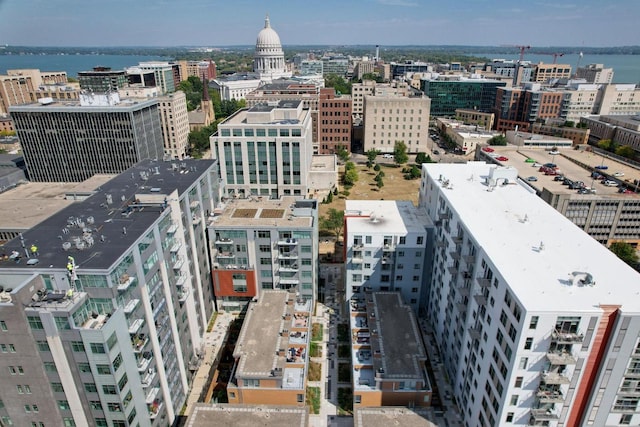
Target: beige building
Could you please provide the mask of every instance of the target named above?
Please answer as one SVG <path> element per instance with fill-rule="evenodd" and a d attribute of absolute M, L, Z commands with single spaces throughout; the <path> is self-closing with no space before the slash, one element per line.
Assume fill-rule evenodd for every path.
<path fill-rule="evenodd" d="M 439 130 L 448 136 L 450 140 L 456 144 L 457 150 L 461 150 L 463 154 L 467 154 L 475 151 L 477 145 L 484 144 L 490 139 L 500 132 L 481 129 L 478 125 L 472 124 L 466 124 L 464 121 L 448 119 L 439 117 L 436 120 L 436 125 Z"/>
<path fill-rule="evenodd" d="M 580 67 L 577 69 L 576 76 L 578 78 L 582 78 L 586 79 L 590 83 L 598 83 L 607 84 L 612 83 L 613 79 L 614 72 L 613 68 L 604 68 L 604 64 L 590 64 L 585 67 Z"/>
<path fill-rule="evenodd" d="M 65 83 L 57 83 L 55 84 L 43 84 L 38 87 L 35 93 L 36 99 L 50 98 L 54 100 L 64 101 L 79 100 L 80 89 L 78 84 Z"/>
<path fill-rule="evenodd" d="M 640 88 L 637 88 L 635 84 L 608 84 L 601 87 L 599 97 L 594 114 L 609 115 L 625 115 L 636 114 L 640 112 Z"/>
<path fill-rule="evenodd" d="M 164 156 L 173 159 L 183 159 L 187 153 L 189 146 L 188 142 L 189 126 L 189 122 L 187 110 L 186 97 L 183 91 L 177 91 L 173 93 L 165 96 L 158 97 L 158 103 L 161 120 L 161 124 L 164 143 Z"/>
<path fill-rule="evenodd" d="M 571 66 L 568 64 L 553 64 L 538 63 L 534 67 L 532 78 L 533 82 L 545 83 L 552 79 L 569 78 L 571 77 Z"/>
<path fill-rule="evenodd" d="M 539 134 L 551 136 L 557 136 L 572 140 L 574 145 L 578 145 L 587 144 L 589 139 L 590 131 L 588 128 L 569 127 L 560 125 L 533 123 L 532 126 L 532 132 L 535 134 Z"/>
<path fill-rule="evenodd" d="M 36 101 L 35 94 L 35 87 L 31 77 L 13 76 L 0 76 L 0 114 L 8 114 L 9 110 L 9 106 L 15 105 L 28 104 L 32 103 Z"/>
<path fill-rule="evenodd" d="M 67 83 L 68 81 L 66 72 L 62 71 L 41 71 L 38 69 L 16 69 L 12 70 L 7 70 L 7 76 L 30 77 L 35 87 L 45 84 L 46 85 L 62 83 Z"/>
<path fill-rule="evenodd" d="M 365 152 L 371 149 L 377 149 L 384 153 L 393 153 L 395 141 L 402 141 L 406 144 L 408 153 L 427 152 L 430 109 L 430 99 L 422 94 L 421 92 L 407 86 L 408 95 L 404 95 L 403 91 L 392 88 L 388 91 L 380 91 L 376 90 L 375 95 L 368 95 L 364 97 L 364 132 L 363 143 Z"/>
<path fill-rule="evenodd" d="M 495 117 L 494 113 L 488 113 L 470 109 L 456 109 L 455 112 L 456 118 L 461 121 L 465 124 L 470 124 L 477 125 L 485 129 L 492 129 L 493 127 Z"/>
<path fill-rule="evenodd" d="M 71 86 L 67 84 L 67 76 L 66 72 L 42 72 L 38 69 L 16 69 L 14 70 L 7 70 L 7 75 L 0 76 L 0 115 L 8 114 L 9 106 L 27 104 L 33 103 L 42 98 L 50 98 L 63 100 L 78 99 L 77 90 L 70 89 Z"/>
<path fill-rule="evenodd" d="M 566 114 L 566 120 L 577 122 L 579 122 L 580 118 L 594 113 L 598 98 L 600 85 L 592 84 L 578 84 L 567 89 L 568 99 Z"/>

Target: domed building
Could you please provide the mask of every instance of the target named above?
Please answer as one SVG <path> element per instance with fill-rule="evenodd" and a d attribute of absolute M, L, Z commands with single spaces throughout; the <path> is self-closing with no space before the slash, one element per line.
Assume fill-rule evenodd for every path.
<path fill-rule="evenodd" d="M 253 70 L 260 75 L 260 80 L 269 82 L 275 79 L 285 77 L 291 77 L 291 72 L 287 71 L 284 55 L 280 39 L 276 31 L 271 28 L 268 14 L 265 19 L 265 26 L 259 33 L 257 37 L 254 59 L 254 63 Z"/>

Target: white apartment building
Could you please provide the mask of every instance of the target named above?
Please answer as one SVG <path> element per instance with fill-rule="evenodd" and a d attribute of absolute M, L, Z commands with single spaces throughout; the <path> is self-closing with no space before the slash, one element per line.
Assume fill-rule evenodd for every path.
<path fill-rule="evenodd" d="M 640 88 L 637 88 L 635 84 L 609 84 L 602 87 L 596 111 L 593 114 L 610 115 L 625 115 L 636 114 L 640 112 Z"/>
<path fill-rule="evenodd" d="M 393 93 L 392 94 L 380 93 L 376 89 L 376 94 L 365 96 L 364 107 L 364 132 L 363 143 L 365 152 L 371 149 L 376 149 L 384 153 L 393 153 L 395 141 L 402 141 L 406 144 L 408 153 L 426 152 L 428 144 L 428 132 L 431 100 L 418 91 L 408 96 L 404 96 Z"/>
<path fill-rule="evenodd" d="M 600 85 L 596 84 L 578 84 L 569 87 L 566 92 L 568 95 L 568 99 L 566 113 L 566 120 L 577 122 L 579 122 L 581 117 L 587 116 L 593 114 L 596 106 L 599 93 Z"/>
<path fill-rule="evenodd" d="M 220 175 L 225 184 L 225 193 L 231 197 L 265 196 L 275 198 L 285 195 L 307 196 L 309 173 L 313 153 L 312 132 L 312 121 L 310 111 L 303 109 L 302 101 L 280 101 L 277 106 L 260 104 L 237 112 L 218 125 L 218 132 L 210 137 L 212 157 L 220 161 Z"/>
<path fill-rule="evenodd" d="M 479 162 L 464 164 L 424 164 L 419 204 L 435 223 L 437 232 L 431 259 L 433 266 L 428 298 L 428 318 L 434 327 L 434 336 L 445 370 L 452 383 L 455 397 L 468 427 L 526 425 L 555 426 L 613 426 L 640 423 L 640 298 L 640 275 L 529 190 L 518 178 L 516 169 L 492 166 Z"/>
<path fill-rule="evenodd" d="M 158 102 L 164 145 L 164 153 L 166 158 L 171 159 L 183 159 L 187 154 L 189 146 L 188 140 L 189 130 L 189 124 L 185 92 L 177 91 L 168 95 L 159 97 Z"/>
<path fill-rule="evenodd" d="M 346 271 L 345 296 L 348 300 L 353 296 L 362 294 L 366 291 L 398 291 L 402 294 L 403 300 L 417 312 L 420 302 L 427 270 L 425 266 L 425 256 L 427 248 L 427 228 L 433 225 L 423 211 L 417 208 L 409 201 L 387 201 L 347 200 L 345 212 L 345 248 L 346 252 L 345 267 Z"/>

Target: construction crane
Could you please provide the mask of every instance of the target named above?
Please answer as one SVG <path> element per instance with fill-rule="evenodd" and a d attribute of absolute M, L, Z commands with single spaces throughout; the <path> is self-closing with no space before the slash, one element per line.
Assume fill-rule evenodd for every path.
<path fill-rule="evenodd" d="M 523 60 L 525 51 L 531 49 L 531 46 L 527 45 L 500 45 L 503 47 L 509 47 L 518 48 L 520 51 L 519 62 L 522 62 Z"/>
<path fill-rule="evenodd" d="M 538 54 L 543 55 L 548 55 L 553 56 L 553 64 L 556 64 L 557 62 L 557 58 L 565 55 L 565 53 L 553 52 L 555 53 L 543 52 L 538 52 Z"/>

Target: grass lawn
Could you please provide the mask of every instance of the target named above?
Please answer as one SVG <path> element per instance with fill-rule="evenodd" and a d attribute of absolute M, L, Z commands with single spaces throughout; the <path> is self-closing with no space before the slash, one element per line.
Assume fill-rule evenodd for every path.
<path fill-rule="evenodd" d="M 350 352 L 351 348 L 350 345 L 344 345 L 344 344 L 338 346 L 338 357 L 341 358 L 346 358 L 350 357 Z"/>
<path fill-rule="evenodd" d="M 319 215 L 324 216 L 330 207 L 339 210 L 345 210 L 345 199 L 354 200 L 410 200 L 417 205 L 420 179 L 410 180 L 404 179 L 402 169 L 410 164 L 397 167 L 390 158 L 385 161 L 380 163 L 381 169 L 385 175 L 383 179 L 384 186 L 380 189 L 376 187 L 375 178 L 377 172 L 372 169 L 367 169 L 366 165 L 355 164 L 358 172 L 358 180 L 352 188 L 348 190 L 349 194 L 347 197 L 341 192 L 345 189 L 340 185 L 338 196 L 334 196 L 331 204 L 324 204 L 320 203 L 319 210 Z M 339 176 L 342 177 L 344 170 L 344 166 L 340 166 Z"/>
<path fill-rule="evenodd" d="M 341 342 L 350 342 L 349 324 L 338 324 L 338 331 L 337 329 L 338 336 L 338 340 Z"/>
<path fill-rule="evenodd" d="M 320 407 L 320 387 L 307 387 L 306 396 L 306 403 L 310 408 L 311 414 L 318 414 Z"/>
<path fill-rule="evenodd" d="M 323 325 L 319 323 L 313 323 L 312 328 L 312 341 L 321 341 L 323 337 Z"/>
<path fill-rule="evenodd" d="M 319 381 L 321 377 L 321 365 L 320 363 L 311 361 L 309 366 L 308 373 L 308 380 L 311 381 Z"/>
<path fill-rule="evenodd" d="M 321 357 L 322 355 L 322 353 L 320 345 L 316 342 L 311 342 L 310 345 L 310 357 Z"/>
<path fill-rule="evenodd" d="M 351 380 L 351 364 L 349 363 L 339 363 L 338 366 L 338 382 L 350 382 Z"/>
<path fill-rule="evenodd" d="M 353 396 L 351 387 L 347 388 L 341 387 L 338 390 L 338 415 L 351 415 L 353 410 Z"/>

